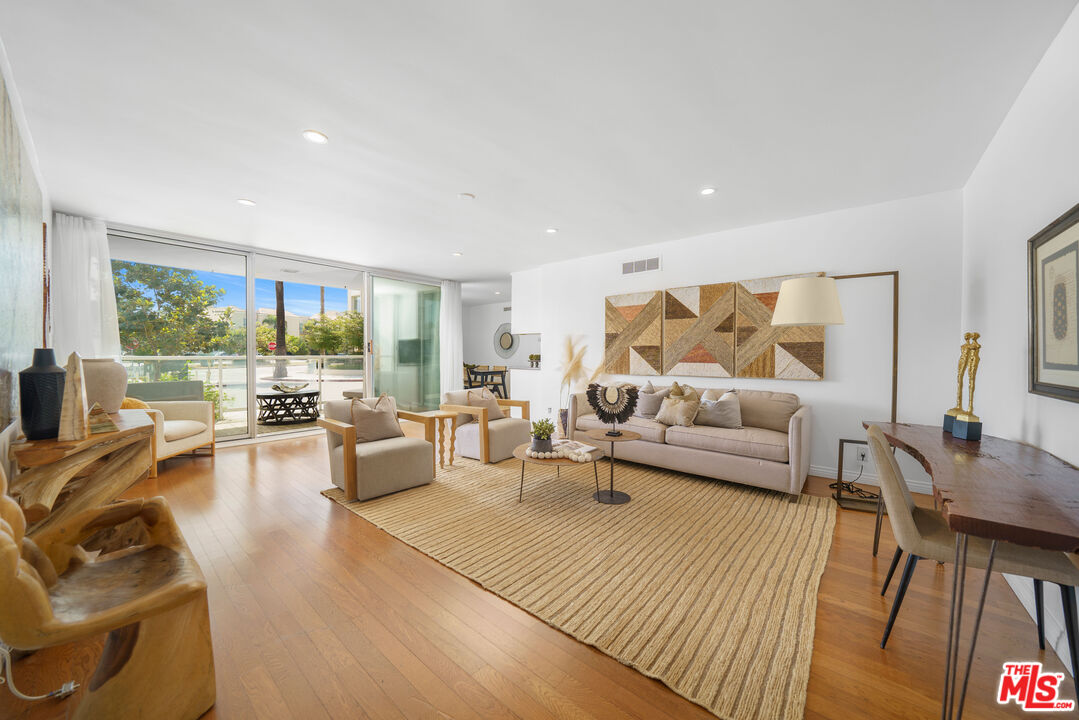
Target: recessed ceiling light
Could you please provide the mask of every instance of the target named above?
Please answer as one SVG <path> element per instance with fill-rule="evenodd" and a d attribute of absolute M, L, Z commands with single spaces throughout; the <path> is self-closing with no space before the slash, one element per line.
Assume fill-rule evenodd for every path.
<path fill-rule="evenodd" d="M 302 132 L 303 137 L 309 141 L 316 144 L 324 144 L 328 143 L 328 136 L 321 132 L 311 129 L 309 129 Z"/>
<path fill-rule="evenodd" d="M 458 192 L 458 198 L 462 200 L 472 200 L 476 199 L 476 195 L 472 193 L 466 192 Z"/>
<path fill-rule="evenodd" d="M 549 234 L 553 234 L 558 232 L 558 229 L 553 227 L 548 227 L 545 231 Z"/>
<path fill-rule="evenodd" d="M 499 295 L 501 294 L 501 291 L 494 291 L 494 294 Z"/>
<path fill-rule="evenodd" d="M 254 206 L 257 204 L 254 200 L 246 198 L 240 198 L 235 201 L 239 204 L 246 206 Z"/>
<path fill-rule="evenodd" d="M 717 190 L 713 187 L 705 187 L 700 190 L 700 195 L 706 196 L 714 194 Z"/>
<path fill-rule="evenodd" d="M 455 257 L 460 257 L 464 254 L 463 253 L 458 251 L 456 252 L 450 253 Z"/>

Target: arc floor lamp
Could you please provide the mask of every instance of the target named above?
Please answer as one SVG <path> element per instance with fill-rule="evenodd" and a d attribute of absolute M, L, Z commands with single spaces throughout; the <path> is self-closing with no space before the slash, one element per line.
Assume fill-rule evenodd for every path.
<path fill-rule="evenodd" d="M 892 349 L 890 421 L 894 423 L 897 417 L 899 288 L 899 270 L 843 275 L 795 278 L 784 281 L 781 286 L 771 324 L 775 326 L 844 325 L 844 320 L 835 281 L 883 277 L 892 277 Z M 867 444 L 864 439 L 839 439 L 839 446 L 836 483 L 830 486 L 836 490 L 833 496 L 841 507 L 878 513 L 878 534 L 881 513 L 879 495 L 862 489 L 843 479 L 843 452 L 845 444 Z"/>

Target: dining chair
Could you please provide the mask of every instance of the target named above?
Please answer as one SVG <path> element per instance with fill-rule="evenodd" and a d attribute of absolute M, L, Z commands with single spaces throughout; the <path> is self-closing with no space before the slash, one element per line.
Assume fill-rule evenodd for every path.
<path fill-rule="evenodd" d="M 908 554 L 880 645 L 885 647 L 917 563 L 920 559 L 931 559 L 941 563 L 954 562 L 956 542 L 956 536 L 940 511 L 916 506 L 888 442 L 879 427 L 872 425 L 867 428 L 867 436 L 877 469 L 889 521 L 898 544 L 880 594 L 885 593 L 903 552 Z M 1032 578 L 1035 582 L 1039 646 L 1044 649 L 1044 614 L 1041 608 L 1041 582 L 1055 582 L 1060 588 L 1072 667 L 1079 667 L 1079 633 L 1076 626 L 1076 597 L 1075 586 L 1079 584 L 1079 569 L 1065 553 L 1045 550 L 999 541 L 994 557 L 993 571 Z M 988 564 L 990 541 L 971 536 L 968 540 L 967 566 L 984 569 Z M 1079 679 L 1075 688 L 1079 695 Z"/>
<path fill-rule="evenodd" d="M 508 392 L 506 386 L 506 378 L 507 366 L 492 365 L 490 369 L 501 373 L 498 375 L 492 375 L 488 376 L 485 386 L 502 398 L 508 398 Z"/>

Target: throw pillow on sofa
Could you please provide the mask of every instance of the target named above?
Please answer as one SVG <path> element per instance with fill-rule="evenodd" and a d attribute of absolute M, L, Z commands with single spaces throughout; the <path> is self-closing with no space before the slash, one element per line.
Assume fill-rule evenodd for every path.
<path fill-rule="evenodd" d="M 498 404 L 496 396 L 486 388 L 479 390 L 469 390 L 467 397 L 467 405 L 471 407 L 486 407 L 488 410 L 488 421 L 498 420 L 506 417 Z M 475 415 L 472 420 L 476 420 Z"/>
<path fill-rule="evenodd" d="M 650 381 L 640 388 L 638 392 L 638 400 L 637 405 L 634 411 L 635 416 L 647 419 L 655 419 L 663 400 L 671 394 L 671 388 L 667 388 L 657 391 Z"/>
<path fill-rule="evenodd" d="M 394 399 L 386 394 L 382 394 L 375 403 L 373 407 L 360 399 L 353 399 L 351 407 L 352 422 L 355 428 L 357 443 L 370 442 L 399 437 L 404 435 L 399 423 Z"/>
<path fill-rule="evenodd" d="M 701 399 L 699 394 L 695 389 L 688 385 L 681 385 L 675 381 L 670 388 L 670 397 L 681 398 L 692 401 L 698 401 Z"/>
<path fill-rule="evenodd" d="M 688 399 L 684 396 L 675 396 L 672 391 L 672 395 L 662 400 L 661 407 L 655 418 L 657 422 L 670 426 L 677 426 L 692 427 L 700 405 L 699 401 L 694 394 L 693 399 Z"/>
<path fill-rule="evenodd" d="M 702 399 L 694 424 L 730 429 L 739 429 L 743 428 L 739 398 L 736 391 L 728 391 L 717 400 Z"/>

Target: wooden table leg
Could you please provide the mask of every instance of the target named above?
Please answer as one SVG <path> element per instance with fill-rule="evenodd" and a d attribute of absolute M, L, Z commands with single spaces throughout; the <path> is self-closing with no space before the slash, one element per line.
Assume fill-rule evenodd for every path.
<path fill-rule="evenodd" d="M 450 445 L 449 464 L 452 468 L 454 462 L 455 452 L 455 436 L 457 420 L 456 416 L 449 419 L 450 431 Z"/>
<path fill-rule="evenodd" d="M 438 429 L 439 451 L 439 467 L 444 468 L 445 434 L 445 424 L 442 418 L 436 418 L 436 421 Z"/>

